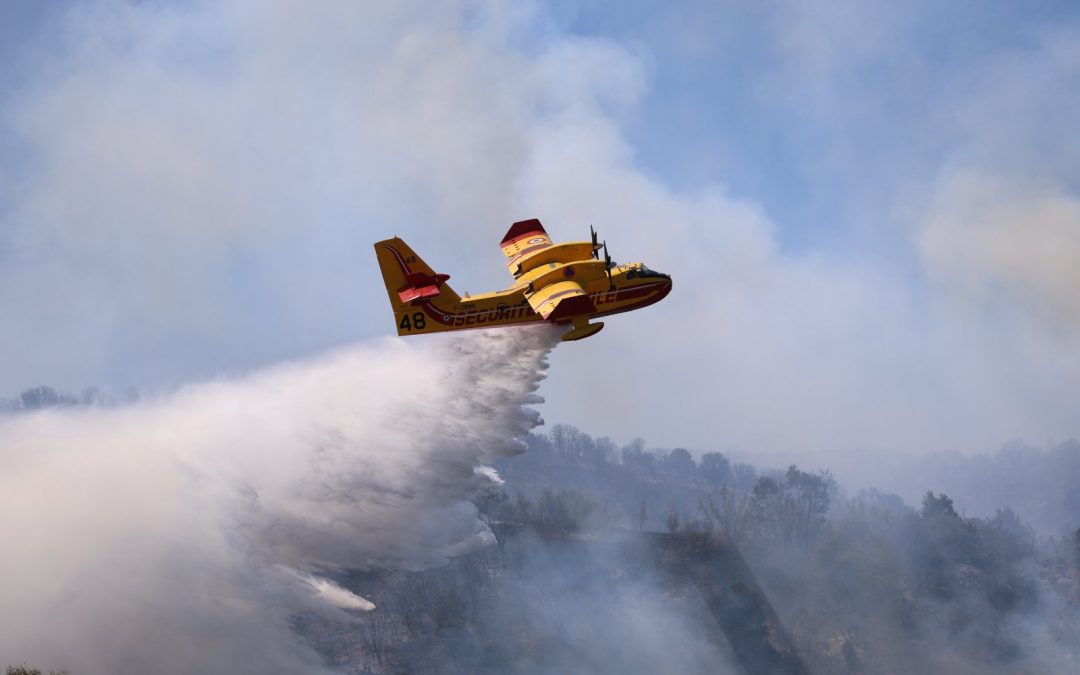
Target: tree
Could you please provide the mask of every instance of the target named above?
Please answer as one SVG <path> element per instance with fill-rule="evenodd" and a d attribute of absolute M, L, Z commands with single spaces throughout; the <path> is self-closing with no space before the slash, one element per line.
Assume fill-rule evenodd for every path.
<path fill-rule="evenodd" d="M 688 479 L 692 477 L 696 470 L 696 465 L 693 458 L 687 450 L 683 448 L 675 448 L 661 461 L 666 474 L 677 479 Z"/>
<path fill-rule="evenodd" d="M 710 496 L 709 500 L 699 497 L 698 502 L 698 514 L 694 519 L 684 524 L 685 529 L 692 532 L 705 533 L 711 533 L 716 529 L 717 520 L 715 515 L 719 512 Z"/>
<path fill-rule="evenodd" d="M 742 504 L 736 497 L 734 490 L 725 485 L 720 487 L 719 496 L 720 503 L 716 506 L 717 512 L 714 516 L 723 530 L 736 537 L 740 536 L 742 532 L 740 513 Z M 709 504 L 713 504 L 711 497 Z"/>
<path fill-rule="evenodd" d="M 645 443 L 641 438 L 636 438 L 629 444 L 621 449 L 621 464 L 635 474 L 644 477 L 654 477 L 657 472 L 657 459 L 655 455 L 645 449 Z"/>
<path fill-rule="evenodd" d="M 624 456 L 628 453 L 639 455 L 645 452 L 646 444 L 642 438 L 638 437 L 635 438 L 622 448 L 622 452 Z"/>
<path fill-rule="evenodd" d="M 954 508 L 953 500 L 943 493 L 935 497 L 933 491 L 927 491 L 923 498 L 920 514 L 923 518 L 932 518 L 936 517 L 955 518 L 959 517 Z"/>
<path fill-rule="evenodd" d="M 591 437 L 572 426 L 563 424 L 556 424 L 553 428 L 551 434 L 552 443 L 559 458 L 571 463 L 579 463 L 592 455 L 596 444 Z"/>
<path fill-rule="evenodd" d="M 28 666 L 24 664 L 22 665 L 12 666 L 8 666 L 6 670 L 6 675 L 42 675 L 43 671 L 40 668 Z M 68 675 L 68 670 L 54 671 L 50 670 L 48 675 Z"/>
<path fill-rule="evenodd" d="M 804 546 L 808 546 L 825 524 L 825 517 L 830 505 L 830 494 L 836 485 L 829 471 L 810 473 L 799 470 L 795 464 L 788 468 L 785 478 L 786 491 L 794 503 L 795 510 L 791 515 L 796 519 L 795 530 Z"/>
<path fill-rule="evenodd" d="M 674 533 L 678 531 L 680 526 L 680 520 L 678 511 L 676 506 L 672 504 L 666 523 L 668 528 L 669 532 Z"/>
<path fill-rule="evenodd" d="M 700 464 L 698 468 L 698 473 L 702 480 L 708 484 L 717 487 L 728 484 L 732 481 L 732 472 L 730 462 L 723 454 L 716 452 L 710 452 L 702 455 Z"/>
<path fill-rule="evenodd" d="M 538 464 L 545 465 L 550 464 L 555 452 L 551 441 L 546 434 L 540 434 L 528 433 L 524 439 L 528 447 L 528 452 L 525 456 L 514 459 L 519 463 L 524 460 L 534 464 Z"/>
<path fill-rule="evenodd" d="M 105 406 L 108 402 L 108 398 L 100 388 L 96 387 L 85 387 L 80 394 L 80 404 L 88 406 Z"/>
<path fill-rule="evenodd" d="M 782 504 L 782 490 L 777 481 L 767 476 L 758 477 L 748 498 L 745 517 L 751 521 L 747 531 L 759 538 L 770 538 L 776 531 L 776 525 L 779 521 Z"/>
<path fill-rule="evenodd" d="M 529 520 L 536 530 L 546 535 L 566 536 L 578 532 L 596 508 L 598 504 L 574 489 L 556 491 L 545 489 L 529 510 Z"/>
<path fill-rule="evenodd" d="M 494 489 L 489 489 L 474 499 L 474 503 L 477 507 L 481 521 L 485 523 L 495 538 L 501 554 L 504 550 L 506 542 L 520 524 L 520 515 L 517 511 L 516 505 L 505 491 Z"/>
<path fill-rule="evenodd" d="M 743 463 L 736 463 L 731 466 L 732 480 L 732 486 L 737 490 L 745 492 L 751 489 L 757 479 L 757 470 L 751 465 Z"/>
<path fill-rule="evenodd" d="M 977 530 L 983 543 L 982 548 L 993 566 L 1010 565 L 1029 558 L 1035 554 L 1036 546 L 1036 535 L 1034 530 L 1020 519 L 1011 508 L 998 508 L 993 517 Z"/>
<path fill-rule="evenodd" d="M 23 391 L 20 395 L 21 408 L 30 410 L 74 404 L 76 401 L 70 397 L 61 394 L 51 387 L 45 386 L 41 386 Z"/>
<path fill-rule="evenodd" d="M 601 437 L 586 445 L 583 450 L 583 459 L 587 465 L 598 468 L 604 468 L 616 457 L 616 447 L 613 441 L 607 437 Z"/>
<path fill-rule="evenodd" d="M 945 596 L 952 592 L 948 571 L 952 565 L 961 564 L 980 565 L 980 545 L 974 525 L 957 514 L 952 499 L 943 493 L 936 496 L 929 490 L 924 496 L 918 522 L 926 544 L 924 555 L 924 568 L 935 592 Z"/>

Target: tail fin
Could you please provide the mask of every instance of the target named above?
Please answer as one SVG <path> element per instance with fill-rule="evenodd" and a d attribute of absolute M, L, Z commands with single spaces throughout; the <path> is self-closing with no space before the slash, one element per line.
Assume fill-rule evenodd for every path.
<path fill-rule="evenodd" d="M 445 283 L 449 279 L 449 275 L 436 273 L 401 239 L 397 237 L 375 243 L 376 253 L 391 304 L 396 315 L 400 312 L 407 311 L 413 302 L 422 299 L 433 299 L 443 301 L 448 304 L 460 302 L 460 296 Z"/>

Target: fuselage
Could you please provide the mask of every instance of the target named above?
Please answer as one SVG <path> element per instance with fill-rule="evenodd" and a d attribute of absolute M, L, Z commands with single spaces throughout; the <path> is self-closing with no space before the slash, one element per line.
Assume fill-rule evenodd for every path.
<path fill-rule="evenodd" d="M 512 287 L 505 290 L 473 296 L 464 296 L 457 304 L 435 299 L 417 301 L 415 305 L 429 321 L 441 327 L 430 327 L 427 331 L 527 324 L 546 320 L 532 308 L 524 295 L 531 279 L 523 274 Z M 606 273 L 599 276 L 580 274 L 576 278 L 597 308 L 589 317 L 601 317 L 638 309 L 658 302 L 670 292 L 673 284 L 669 276 L 649 269 L 641 263 L 629 263 L 612 267 L 610 279 Z M 549 270 L 558 270 L 559 265 L 543 266 L 530 272 L 535 279 Z"/>

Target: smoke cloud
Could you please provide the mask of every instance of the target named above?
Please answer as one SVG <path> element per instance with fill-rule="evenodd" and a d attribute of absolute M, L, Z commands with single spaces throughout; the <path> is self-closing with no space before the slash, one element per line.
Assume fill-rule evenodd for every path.
<path fill-rule="evenodd" d="M 487 331 L 411 348 L 396 341 L 373 342 L 240 377 L 188 386 L 172 395 L 120 408 L 48 411 L 1 420 L 0 537 L 6 548 L 0 559 L 0 607 L 0 661 L 29 663 L 81 673 L 322 672 L 316 654 L 291 634 L 287 618 L 296 613 L 371 609 L 374 605 L 328 579 L 344 568 L 398 567 L 417 570 L 489 542 L 491 536 L 468 499 L 498 478 L 485 464 L 524 451 L 517 438 L 542 421 L 530 408 L 558 333 L 547 328 Z"/>
<path fill-rule="evenodd" d="M 925 221 L 920 243 L 930 266 L 946 284 L 967 301 L 982 307 L 1002 305 L 1020 310 L 1068 336 L 1080 328 L 1080 299 L 1075 291 L 1080 285 L 1080 200 L 1060 186 L 1037 182 L 1025 184 L 973 171 L 952 172 L 942 179 L 938 195 Z"/>
<path fill-rule="evenodd" d="M 640 260 L 675 277 L 677 291 L 656 307 L 615 317 L 598 340 L 558 354 L 546 415 L 627 442 L 635 435 L 696 450 L 724 449 L 768 463 L 820 465 L 865 455 L 870 463 L 895 452 L 987 452 L 1016 437 L 1037 443 L 1076 436 L 1080 356 L 1075 337 L 1076 177 L 1076 23 L 1018 11 L 996 25 L 1018 40 L 978 28 L 967 42 L 943 33 L 939 4 L 860 3 L 827 11 L 776 6 L 754 13 L 706 2 L 669 13 L 638 9 L 638 33 L 605 29 L 632 16 L 634 8 L 580 8 L 600 21 L 576 23 L 548 4 L 474 1 L 393 4 L 252 2 L 181 3 L 78 2 L 62 12 L 22 48 L 18 82 L 0 103 L 0 156 L 0 294 L 0 394 L 46 383 L 64 389 L 170 386 L 231 369 L 252 369 L 394 330 L 369 244 L 401 234 L 460 291 L 486 291 L 509 283 L 496 243 L 508 222 L 539 216 L 558 240 L 585 236 L 593 222 L 619 261 Z M 658 147 L 678 167 L 706 157 L 715 169 L 682 183 L 654 157 Z M 948 25 L 983 26 L 994 14 L 953 7 Z M 701 56 L 689 63 L 673 57 L 688 50 Z"/>

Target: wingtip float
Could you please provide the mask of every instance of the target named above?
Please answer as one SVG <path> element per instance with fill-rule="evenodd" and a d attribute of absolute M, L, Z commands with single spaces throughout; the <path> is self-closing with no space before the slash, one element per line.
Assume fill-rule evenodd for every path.
<path fill-rule="evenodd" d="M 640 262 L 617 265 L 608 255 L 606 242 L 600 243 L 591 227 L 591 240 L 554 244 L 538 219 L 515 222 L 500 243 L 515 283 L 504 290 L 461 298 L 447 283 L 449 275 L 436 273 L 399 237 L 376 242 L 375 249 L 395 318 L 398 334 L 403 335 L 531 324 L 543 321 L 573 326 L 562 338 L 565 342 L 595 335 L 605 324 L 591 319 L 634 310 L 656 303 L 670 292 L 672 284 L 670 276 L 651 270 Z"/>

